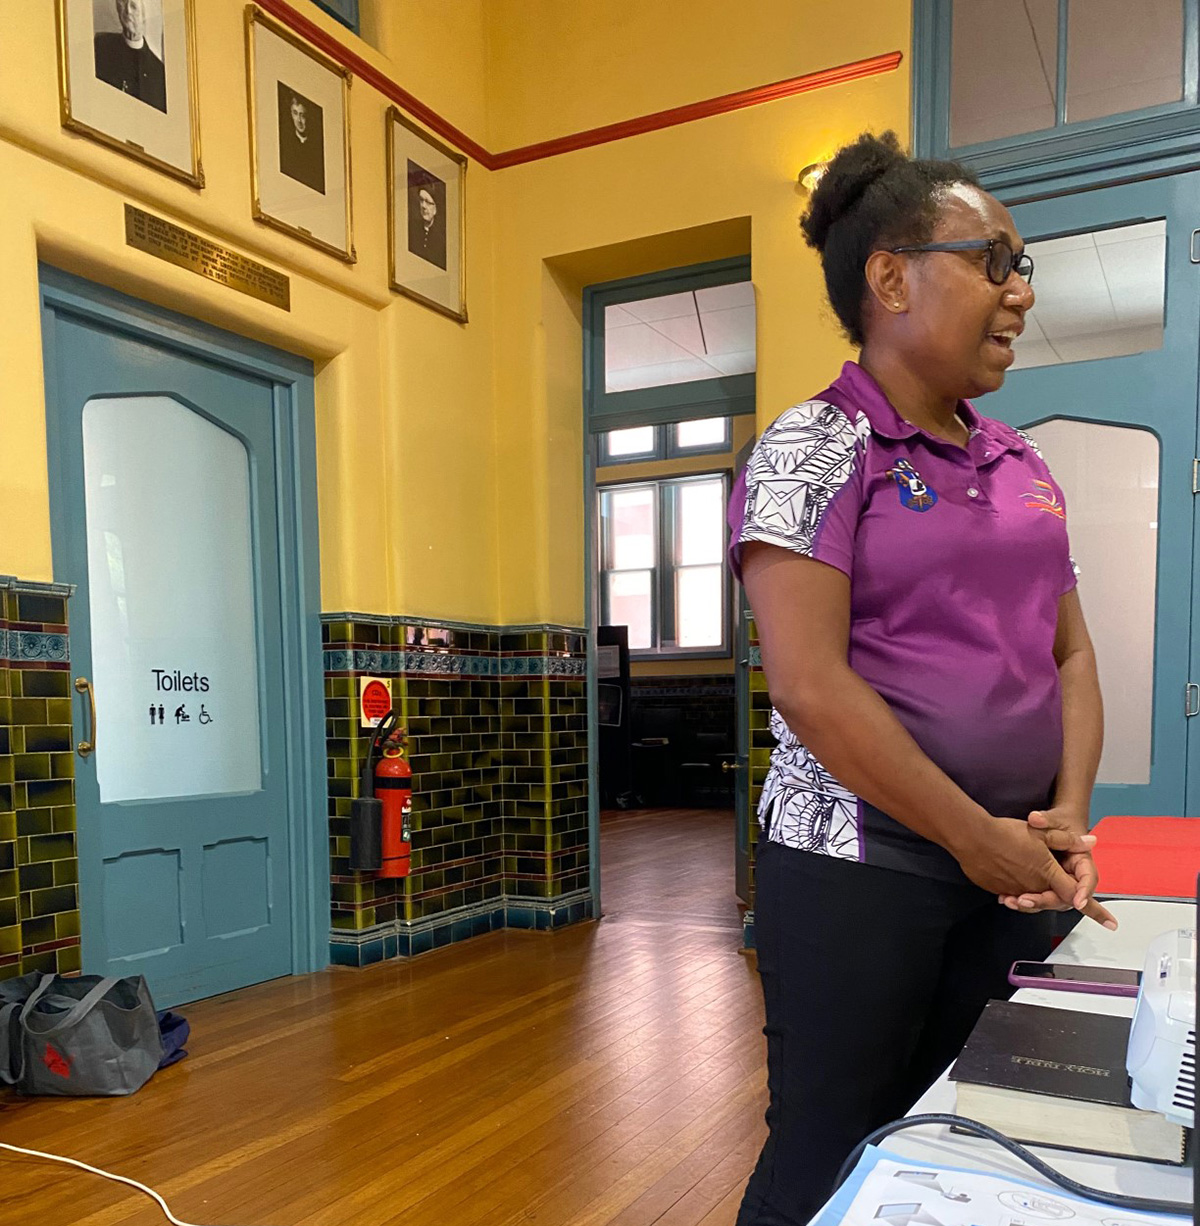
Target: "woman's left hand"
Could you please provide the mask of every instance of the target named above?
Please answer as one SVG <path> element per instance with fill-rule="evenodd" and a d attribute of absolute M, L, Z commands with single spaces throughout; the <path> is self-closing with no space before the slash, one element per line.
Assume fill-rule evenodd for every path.
<path fill-rule="evenodd" d="M 1046 910 L 1066 911 L 1073 907 L 1114 931 L 1118 923 L 1108 910 L 1092 899 L 1098 883 L 1098 873 L 1091 852 L 1096 842 L 1095 836 L 1085 834 L 1087 815 L 1064 806 L 1057 806 L 1050 809 L 1031 813 L 1028 819 L 1029 825 L 1043 834 L 1048 846 L 1057 853 L 1064 869 L 1075 879 L 1078 888 L 1070 905 L 1051 892 L 1018 896 L 1000 896 L 999 901 L 1009 909 L 1032 914 Z"/>

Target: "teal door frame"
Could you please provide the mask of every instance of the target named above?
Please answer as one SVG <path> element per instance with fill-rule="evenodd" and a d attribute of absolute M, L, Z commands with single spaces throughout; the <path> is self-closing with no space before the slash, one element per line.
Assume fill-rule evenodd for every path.
<path fill-rule="evenodd" d="M 605 392 L 604 318 L 607 305 L 751 279 L 750 257 L 738 257 L 659 272 L 584 287 L 583 296 L 583 437 L 585 609 L 587 652 L 589 879 L 594 918 L 602 917 L 601 891 L 598 732 L 595 716 L 598 698 L 595 627 L 599 624 L 596 471 L 599 462 L 601 435 L 610 430 L 647 425 L 659 425 L 714 416 L 752 415 L 755 411 L 755 374 L 744 375 L 616 393 Z"/>
<path fill-rule="evenodd" d="M 1167 230 L 1164 339 L 1162 348 L 1125 356 L 1027 369 L 1010 373 L 1003 388 L 979 403 L 984 413 L 1037 434 L 1037 425 L 1056 418 L 1143 428 L 1153 433 L 1160 443 L 1155 660 L 1150 784 L 1098 784 L 1093 798 L 1092 821 L 1110 813 L 1180 815 L 1197 796 L 1200 748 L 1184 714 L 1184 683 L 1200 678 L 1189 672 L 1190 642 L 1195 621 L 1192 588 L 1195 571 L 1193 465 L 1197 440 L 1197 393 L 1200 370 L 1196 327 L 1200 321 L 1200 263 L 1193 262 L 1192 233 L 1200 223 L 1200 172 L 1192 172 L 1012 206 L 1014 218 L 1026 243 L 1165 218 Z"/>
<path fill-rule="evenodd" d="M 281 600 L 282 647 L 292 930 L 292 974 L 308 973 L 328 966 L 330 891 L 324 724 L 324 678 L 321 645 L 314 380 L 310 361 L 144 302 L 42 264 L 39 270 L 46 375 L 56 370 L 55 317 L 65 316 L 131 337 L 183 356 L 202 359 L 233 373 L 270 382 L 273 394 Z M 72 583 L 76 576 L 63 573 L 62 542 L 66 541 L 70 501 L 62 465 L 63 440 L 53 378 L 46 378 L 46 416 L 52 547 L 56 582 Z"/>

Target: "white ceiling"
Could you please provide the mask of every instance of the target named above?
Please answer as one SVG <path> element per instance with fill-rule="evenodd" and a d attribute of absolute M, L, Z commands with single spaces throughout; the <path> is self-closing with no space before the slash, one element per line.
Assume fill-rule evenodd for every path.
<path fill-rule="evenodd" d="M 1034 260 L 1035 308 L 1027 315 L 1025 334 L 1014 344 L 1016 369 L 1118 356 L 1158 348 L 1162 345 L 1165 292 L 1166 222 L 1158 221 L 1028 244 L 1027 250 Z"/>
<path fill-rule="evenodd" d="M 605 386 L 608 393 L 754 372 L 755 368 L 755 313 L 753 287 L 749 281 L 636 301 L 605 308 Z"/>

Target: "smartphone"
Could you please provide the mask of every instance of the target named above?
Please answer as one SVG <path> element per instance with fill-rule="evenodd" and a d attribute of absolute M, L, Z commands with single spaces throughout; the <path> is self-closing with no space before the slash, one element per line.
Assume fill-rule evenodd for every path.
<path fill-rule="evenodd" d="M 1013 963 L 1008 975 L 1008 981 L 1016 987 L 1030 987 L 1131 997 L 1137 996 L 1141 981 L 1141 971 L 1110 967 L 1018 961 Z"/>

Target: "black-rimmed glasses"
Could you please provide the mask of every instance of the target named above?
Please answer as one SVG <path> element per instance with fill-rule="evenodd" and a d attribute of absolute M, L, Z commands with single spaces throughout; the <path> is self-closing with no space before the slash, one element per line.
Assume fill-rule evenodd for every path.
<path fill-rule="evenodd" d="M 894 254 L 908 253 L 986 251 L 986 272 L 990 281 L 997 285 L 1003 285 L 1014 271 L 1028 283 L 1032 282 L 1034 266 L 1032 258 L 1024 252 L 1017 254 L 1006 240 L 994 238 L 903 246 L 889 250 Z"/>

